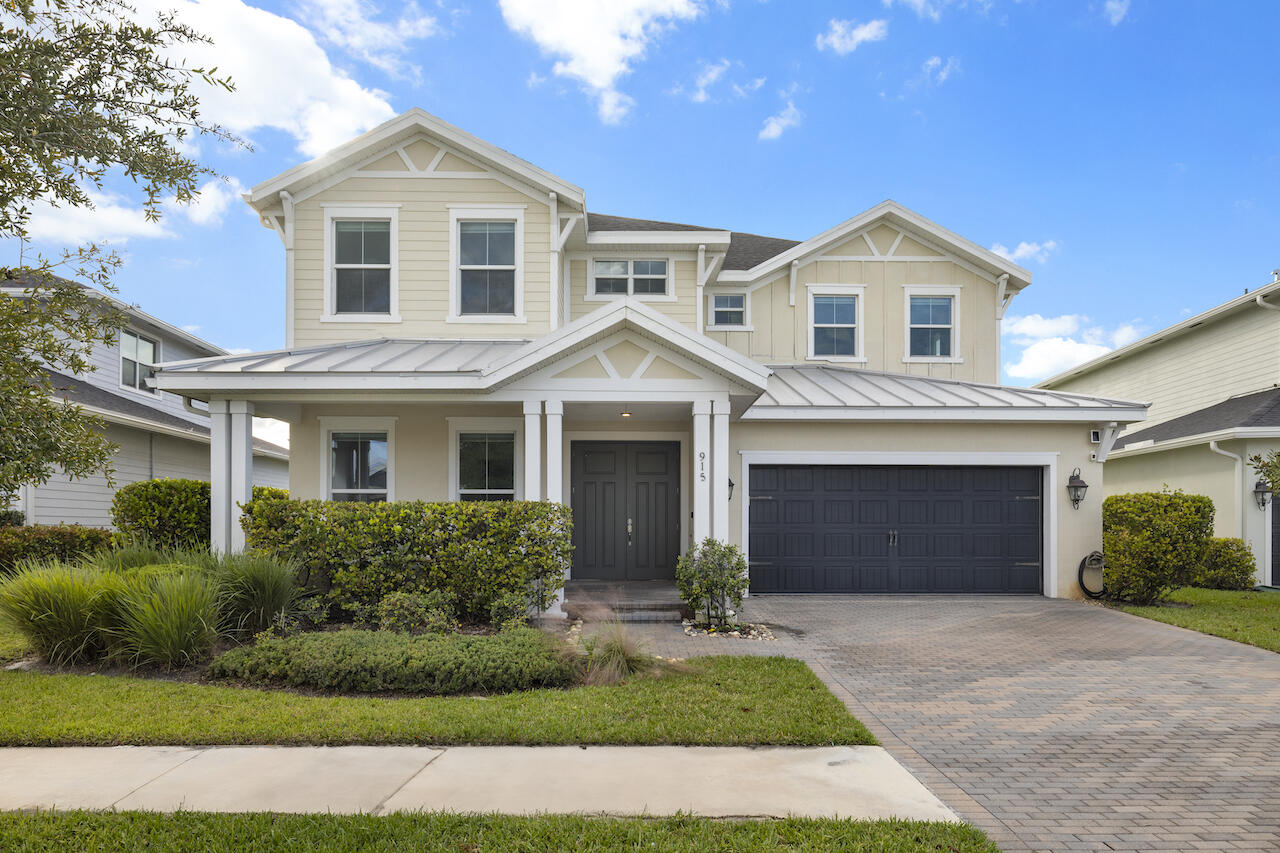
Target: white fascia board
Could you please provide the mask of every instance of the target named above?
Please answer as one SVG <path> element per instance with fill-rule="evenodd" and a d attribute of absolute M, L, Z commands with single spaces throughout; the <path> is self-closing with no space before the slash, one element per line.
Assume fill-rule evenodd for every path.
<path fill-rule="evenodd" d="M 85 404 L 72 402 L 75 406 L 109 423 L 150 432 L 206 444 L 210 444 L 210 436 L 194 430 L 188 431 L 171 425 L 158 423 L 148 419 L 131 416 Z M 253 451 L 255 456 L 264 456 L 287 461 L 290 455 L 255 447 Z"/>
<path fill-rule="evenodd" d="M 1092 423 L 1112 421 L 1130 423 L 1145 419 L 1145 409 L 1087 407 L 1066 409 L 1058 408 L 1003 407 L 999 408 L 975 407 L 877 407 L 873 408 L 796 406 L 792 407 L 771 406 L 757 407 L 752 406 L 741 416 L 741 420 L 770 421 L 917 421 L 940 422 L 1085 422 Z"/>
<path fill-rule="evenodd" d="M 1125 346 L 1111 351 L 1101 356 L 1041 381 L 1032 387 L 1050 389 L 1056 384 L 1088 373 L 1099 367 L 1155 345 L 1161 342 L 1187 333 L 1236 310 L 1256 305 L 1256 300 L 1280 291 L 1280 282 L 1273 282 L 1252 290 L 1241 296 L 1207 310 Z"/>
<path fill-rule="evenodd" d="M 831 228 L 748 270 L 721 273 L 720 280 L 740 282 L 752 281 L 786 267 L 793 261 L 800 260 L 830 244 L 871 225 L 883 217 L 897 226 L 925 234 L 971 260 L 1010 275 L 1011 283 L 1017 282 L 1016 291 L 1030 284 L 1032 275 L 1030 271 L 945 228 L 891 200 L 887 200 Z M 893 260 L 889 255 L 882 260 Z"/>
<path fill-rule="evenodd" d="M 500 170 L 514 175 L 548 192 L 555 191 L 560 199 L 581 208 L 585 203 L 585 195 L 582 189 L 504 150 L 438 118 L 419 108 L 414 108 L 312 160 L 294 167 L 254 186 L 245 195 L 247 203 L 255 207 L 268 199 L 273 203 L 281 190 L 289 190 L 318 176 L 338 172 L 355 164 L 363 153 L 397 136 L 409 137 L 416 130 L 437 137 Z"/>
<path fill-rule="evenodd" d="M 1189 447 L 1216 441 L 1280 438 L 1280 427 L 1240 427 L 1148 443 L 1144 441 L 1136 445 L 1111 450 L 1109 459 L 1122 458 Z"/>
<path fill-rule="evenodd" d="M 587 244 L 592 247 L 609 245 L 626 246 L 663 246 L 696 247 L 700 245 L 727 247 L 731 239 L 731 234 L 727 231 L 607 231 L 589 232 L 587 236 Z"/>
<path fill-rule="evenodd" d="M 159 373 L 153 381 L 156 388 L 174 393 L 195 396 L 213 393 L 222 396 L 245 392 L 284 390 L 292 391 L 341 390 L 355 391 L 460 389 L 467 390 L 483 390 L 486 386 L 479 374 L 457 374 L 335 373 L 308 374 L 295 372 L 262 373 L 244 372 L 180 372 L 171 374 Z"/>

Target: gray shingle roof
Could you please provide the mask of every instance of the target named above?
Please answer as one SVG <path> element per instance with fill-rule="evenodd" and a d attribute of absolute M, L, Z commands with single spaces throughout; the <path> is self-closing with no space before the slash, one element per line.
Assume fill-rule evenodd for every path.
<path fill-rule="evenodd" d="M 152 422 L 162 426 L 185 431 L 204 437 L 210 436 L 209 426 L 194 422 L 149 405 L 145 401 L 120 395 L 59 372 L 46 370 L 53 384 L 55 395 L 70 402 Z M 255 437 L 253 443 L 256 450 L 287 456 L 289 450 Z"/>
<path fill-rule="evenodd" d="M 593 232 L 622 231 L 716 231 L 725 229 L 715 228 L 686 224 L 608 215 L 589 212 L 588 217 L 589 230 Z"/>
<path fill-rule="evenodd" d="M 1230 429 L 1253 427 L 1274 427 L 1280 429 L 1280 387 L 1230 398 L 1224 401 L 1130 434 L 1123 434 L 1116 442 L 1116 450 L 1145 440 L 1158 442 Z"/>
<path fill-rule="evenodd" d="M 798 245 L 799 241 L 776 238 L 740 232 L 732 232 L 730 244 L 722 268 L 726 270 L 745 270 L 750 269 Z"/>

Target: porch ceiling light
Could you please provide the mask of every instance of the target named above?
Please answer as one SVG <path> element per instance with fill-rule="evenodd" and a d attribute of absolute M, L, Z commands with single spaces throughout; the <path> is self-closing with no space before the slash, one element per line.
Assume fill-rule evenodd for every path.
<path fill-rule="evenodd" d="M 1084 498 L 1088 485 L 1082 478 L 1080 469 L 1077 467 L 1073 471 L 1069 478 L 1067 485 L 1067 489 L 1073 508 L 1078 509 L 1079 505 Z"/>
<path fill-rule="evenodd" d="M 1264 479 L 1261 478 L 1257 480 L 1253 489 L 1253 494 L 1259 510 L 1265 510 L 1266 507 L 1272 496 L 1272 490 L 1270 484 Z"/>
<path fill-rule="evenodd" d="M 632 412 L 628 411 L 622 411 L 620 414 L 621 417 L 626 418 L 631 417 Z"/>

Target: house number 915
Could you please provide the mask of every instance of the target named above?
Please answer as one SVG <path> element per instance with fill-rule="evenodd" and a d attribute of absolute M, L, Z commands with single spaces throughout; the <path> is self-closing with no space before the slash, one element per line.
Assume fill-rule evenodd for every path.
<path fill-rule="evenodd" d="M 706 466 L 706 452 L 700 452 L 698 456 L 699 462 L 699 477 L 700 481 L 707 481 Z"/>

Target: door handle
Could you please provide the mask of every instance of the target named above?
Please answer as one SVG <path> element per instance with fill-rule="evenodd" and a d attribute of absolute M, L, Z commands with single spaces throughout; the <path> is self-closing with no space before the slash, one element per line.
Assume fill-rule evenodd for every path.
<path fill-rule="evenodd" d="M 633 525 L 632 519 L 628 517 L 627 522 L 627 544 L 630 545 L 632 544 Z"/>
<path fill-rule="evenodd" d="M 898 538 L 898 531 L 895 529 L 889 531 L 889 542 L 890 546 L 896 546 Z"/>

